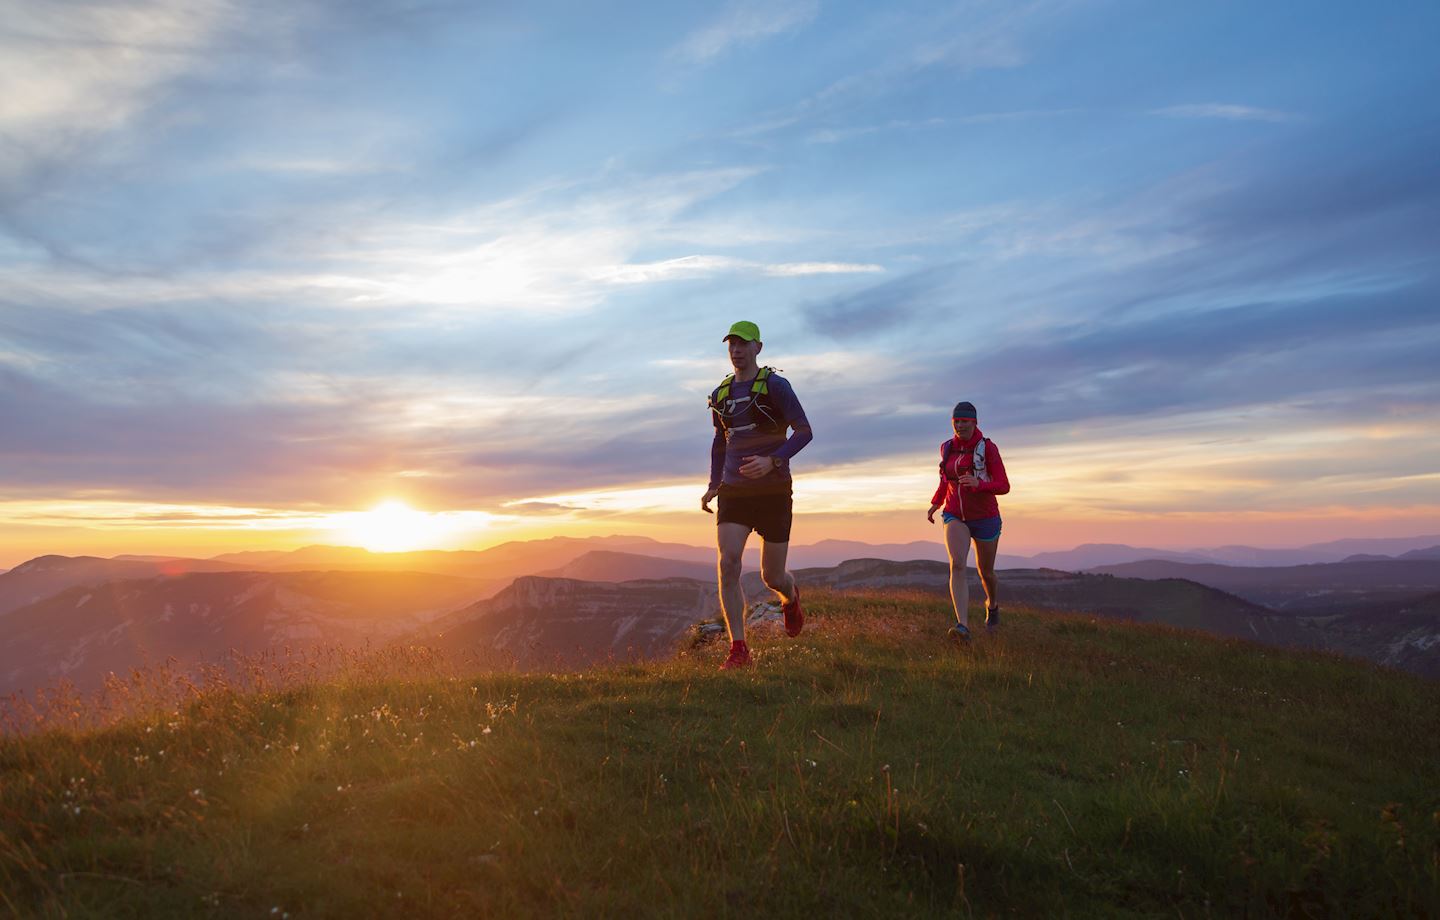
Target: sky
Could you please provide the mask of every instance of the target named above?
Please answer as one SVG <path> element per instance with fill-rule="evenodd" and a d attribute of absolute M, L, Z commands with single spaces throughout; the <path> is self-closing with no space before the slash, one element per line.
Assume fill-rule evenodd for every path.
<path fill-rule="evenodd" d="M 722 334 L 738 318 L 760 324 L 766 362 L 793 382 L 816 439 L 796 459 L 796 541 L 941 539 L 925 518 L 953 403 L 968 398 L 1010 472 L 1002 550 L 1016 554 L 1102 541 L 1152 546 L 1279 545 L 1440 531 L 1440 56 L 1440 6 L 1426 2 L 830 2 L 623 3 L 0 0 L 0 568 L 45 553 L 209 555 L 230 550 L 363 542 L 475 549 L 512 539 L 625 532 L 705 545 L 714 521 L 700 512 L 712 433 L 704 398 L 729 370 Z"/>

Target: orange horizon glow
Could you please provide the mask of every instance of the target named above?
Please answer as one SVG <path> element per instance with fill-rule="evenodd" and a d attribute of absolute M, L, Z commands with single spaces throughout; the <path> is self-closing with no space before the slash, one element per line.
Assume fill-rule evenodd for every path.
<path fill-rule="evenodd" d="M 363 546 L 379 553 L 423 550 L 482 550 L 502 543 L 556 537 L 634 536 L 697 546 L 713 545 L 714 519 L 698 510 L 698 494 L 694 509 L 670 512 L 534 515 L 508 515 L 469 511 L 419 511 L 397 500 L 388 509 L 385 501 L 365 512 L 306 513 L 289 517 L 277 511 L 243 525 L 187 526 L 179 521 L 147 525 L 117 516 L 102 520 L 66 521 L 57 517 L 18 522 L 0 507 L 0 568 L 7 569 L 41 555 L 91 556 L 148 555 L 205 558 L 238 551 L 288 551 L 311 545 Z M 1099 513 L 1084 507 L 1071 512 L 1015 501 L 1006 506 L 1001 554 L 1028 555 L 1091 543 L 1114 543 L 1177 550 L 1240 544 L 1261 547 L 1294 547 L 1346 538 L 1410 537 L 1440 533 L 1440 506 L 1357 509 L 1330 507 L 1303 511 Z M 876 544 L 942 540 L 938 527 L 925 523 L 924 507 L 872 513 L 808 512 L 797 504 L 794 545 L 807 545 L 830 539 Z M 342 529 L 340 522 L 353 522 L 354 530 Z"/>

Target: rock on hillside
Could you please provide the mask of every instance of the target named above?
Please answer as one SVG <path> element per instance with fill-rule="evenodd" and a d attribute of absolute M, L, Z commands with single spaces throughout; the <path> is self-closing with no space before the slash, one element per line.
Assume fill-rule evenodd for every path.
<path fill-rule="evenodd" d="M 84 690 L 98 688 L 110 672 L 123 675 L 133 668 L 174 658 L 181 670 L 222 659 L 232 649 L 248 654 L 289 645 L 361 646 L 368 641 L 379 643 L 411 631 L 475 598 L 472 581 L 411 573 L 237 573 L 194 573 L 171 578 L 111 581 L 100 585 L 76 587 L 17 610 L 0 619 L 0 693 L 39 689 L 65 678 Z"/>
<path fill-rule="evenodd" d="M 685 577 L 614 583 L 524 576 L 492 598 L 478 602 L 434 624 L 423 639 L 449 649 L 479 648 L 488 654 L 498 652 L 511 657 L 518 667 L 573 667 L 610 659 L 623 660 L 668 655 L 697 622 L 716 615 L 719 607 L 714 583 Z"/>
<path fill-rule="evenodd" d="M 1356 656 L 1432 678 L 1440 678 L 1440 592 L 1412 600 L 1379 603 L 1334 616 L 1295 617 L 1297 627 L 1309 636 L 1310 644 L 1343 654 Z"/>

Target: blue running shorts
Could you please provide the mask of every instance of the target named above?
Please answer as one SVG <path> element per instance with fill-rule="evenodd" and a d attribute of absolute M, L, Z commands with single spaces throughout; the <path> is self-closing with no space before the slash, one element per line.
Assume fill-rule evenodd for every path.
<path fill-rule="evenodd" d="M 960 521 L 966 525 L 969 530 L 972 539 L 988 542 L 998 540 L 1001 534 L 1002 520 L 999 515 L 986 518 L 965 521 L 945 510 L 942 514 L 943 521 L 947 524 L 953 521 Z"/>

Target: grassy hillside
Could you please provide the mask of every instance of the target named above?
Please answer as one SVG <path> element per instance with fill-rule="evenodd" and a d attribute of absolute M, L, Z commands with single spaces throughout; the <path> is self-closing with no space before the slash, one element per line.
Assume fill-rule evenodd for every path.
<path fill-rule="evenodd" d="M 715 672 L 721 649 L 700 648 L 663 663 L 568 674 L 366 679 L 363 673 L 268 695 L 209 689 L 183 710 L 91 732 L 57 731 L 0 741 L 0 906 L 21 915 L 116 916 L 624 915 L 1433 916 L 1440 914 L 1440 685 L 1358 663 L 1279 651 L 1181 632 L 1013 610 L 1006 635 L 957 650 L 940 639 L 948 620 L 944 600 L 916 594 L 835 595 L 807 594 L 813 624 L 799 640 L 757 635 L 758 666 L 740 675 Z"/>

